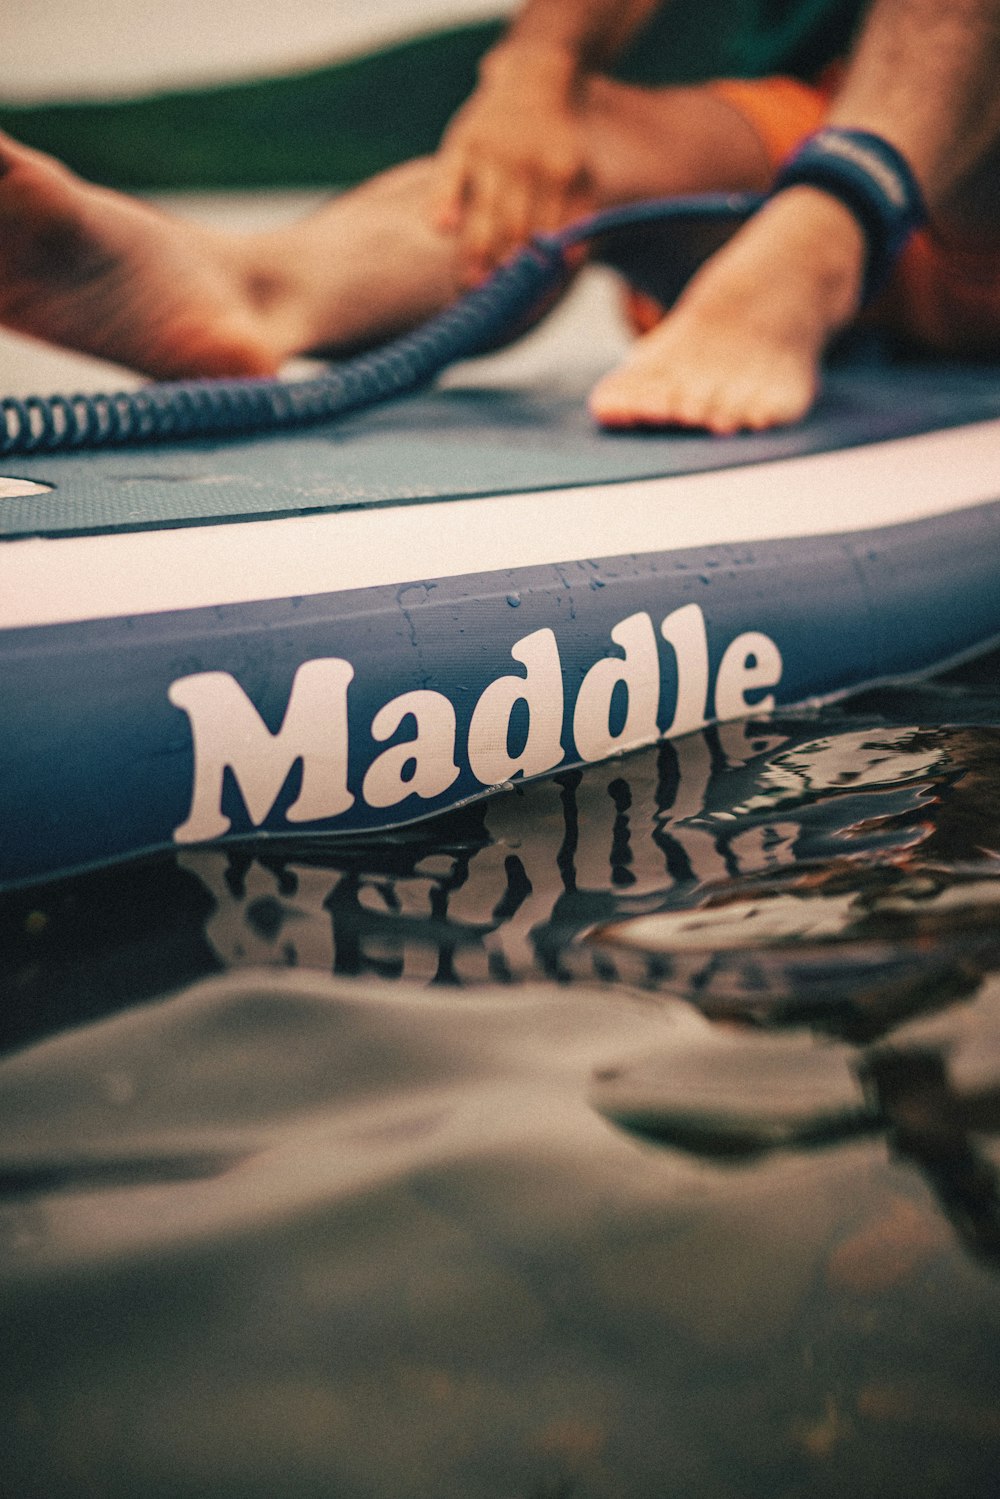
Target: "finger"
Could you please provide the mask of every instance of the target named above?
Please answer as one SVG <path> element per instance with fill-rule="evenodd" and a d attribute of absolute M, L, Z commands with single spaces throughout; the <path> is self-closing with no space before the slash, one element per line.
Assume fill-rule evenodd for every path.
<path fill-rule="evenodd" d="M 562 187 L 555 187 L 550 184 L 537 195 L 535 206 L 535 227 L 538 232 L 551 233 L 561 228 L 571 216 L 570 199 Z"/>
<path fill-rule="evenodd" d="M 496 260 L 503 259 L 526 242 L 536 227 L 537 184 L 528 174 L 510 179 L 507 189 L 498 200 L 496 207 L 494 253 Z"/>
<path fill-rule="evenodd" d="M 470 182 L 473 173 L 468 153 L 464 150 L 444 151 L 439 155 L 437 181 L 431 192 L 430 215 L 432 224 L 443 233 L 453 233 L 460 230 L 465 213 Z"/>
<path fill-rule="evenodd" d="M 535 214 L 537 231 L 547 233 L 556 232 L 567 224 L 592 211 L 594 206 L 593 195 L 586 187 L 578 184 L 560 184 L 550 185 L 548 190 L 539 197 Z"/>
<path fill-rule="evenodd" d="M 481 164 L 474 180 L 470 185 L 462 231 L 462 244 L 463 258 L 472 273 L 480 276 L 492 269 L 497 259 L 496 245 L 502 239 L 504 179 L 491 165 Z"/>

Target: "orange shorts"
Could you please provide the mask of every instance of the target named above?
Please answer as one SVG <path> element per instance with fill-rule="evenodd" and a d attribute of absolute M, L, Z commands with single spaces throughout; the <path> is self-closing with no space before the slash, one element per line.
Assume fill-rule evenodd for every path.
<path fill-rule="evenodd" d="M 1000 355 L 1000 243 L 988 250 L 955 242 L 946 244 L 929 228 L 912 235 L 887 287 L 866 315 L 870 321 L 922 349 L 945 354 Z M 823 125 L 832 95 L 838 84 L 842 70 L 835 64 L 813 85 L 783 76 L 756 80 L 722 79 L 707 86 L 742 115 L 757 135 L 775 169 L 808 136 Z M 644 331 L 663 314 L 647 297 L 631 296 L 628 312 L 637 331 Z"/>

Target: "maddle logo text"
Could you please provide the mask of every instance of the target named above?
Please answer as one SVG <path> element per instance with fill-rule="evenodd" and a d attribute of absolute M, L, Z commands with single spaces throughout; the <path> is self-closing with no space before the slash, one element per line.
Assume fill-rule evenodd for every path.
<path fill-rule="evenodd" d="M 688 604 L 665 615 L 658 632 L 675 654 L 676 686 L 672 704 L 664 704 L 656 626 L 648 612 L 635 613 L 615 624 L 608 634 L 617 651 L 592 662 L 573 696 L 567 688 L 556 635 L 549 627 L 522 636 L 509 651 L 519 670 L 496 676 L 479 695 L 466 728 L 460 734 L 455 704 L 442 692 L 426 688 L 404 692 L 378 707 L 367 726 L 373 754 L 349 783 L 349 749 L 349 695 L 361 685 L 354 663 L 336 656 L 306 660 L 296 671 L 281 726 L 273 733 L 236 679 L 227 672 L 208 671 L 177 678 L 168 689 L 169 700 L 188 715 L 193 742 L 194 770 L 190 812 L 173 836 L 180 844 L 215 839 L 228 832 L 232 822 L 222 809 L 226 771 L 236 781 L 251 825 L 260 826 L 272 811 L 292 770 L 301 763 L 301 787 L 283 817 L 296 826 L 340 818 L 359 800 L 374 812 L 400 808 L 387 822 L 420 816 L 422 803 L 440 798 L 463 776 L 471 794 L 519 778 L 537 777 L 562 765 L 594 761 L 698 728 L 708 721 L 770 711 L 782 672 L 781 651 L 767 634 L 743 632 L 727 643 L 713 676 L 704 616 L 698 604 Z M 566 715 L 572 743 L 565 746 Z"/>

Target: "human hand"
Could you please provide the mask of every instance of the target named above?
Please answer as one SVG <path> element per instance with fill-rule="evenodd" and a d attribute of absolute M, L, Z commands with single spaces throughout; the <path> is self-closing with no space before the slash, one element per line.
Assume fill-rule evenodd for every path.
<path fill-rule="evenodd" d="M 448 126 L 438 154 L 438 185 L 431 204 L 434 223 L 441 231 L 457 235 L 462 276 L 473 285 L 533 234 L 555 230 L 593 206 L 584 132 L 577 100 L 579 81 L 577 64 L 563 49 L 507 44 L 484 59 L 480 85 Z"/>

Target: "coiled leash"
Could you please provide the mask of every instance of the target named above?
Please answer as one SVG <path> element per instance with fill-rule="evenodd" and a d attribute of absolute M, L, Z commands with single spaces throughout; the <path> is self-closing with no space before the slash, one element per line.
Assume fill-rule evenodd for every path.
<path fill-rule="evenodd" d="M 250 377 L 163 382 L 113 393 L 10 397 L 0 400 L 0 455 L 30 454 L 255 434 L 312 425 L 398 397 L 427 383 L 451 363 L 486 351 L 522 332 L 570 280 L 584 245 L 592 258 L 622 271 L 633 286 L 670 306 L 694 269 L 760 207 L 766 195 L 754 193 L 713 193 L 639 202 L 591 215 L 555 234 L 537 236 L 484 283 L 420 327 L 376 349 L 334 365 L 320 375 L 300 381 Z M 920 190 L 904 158 L 887 142 L 871 133 L 828 128 L 809 138 L 780 170 L 773 191 L 805 183 L 831 192 L 848 206 L 861 223 L 868 249 L 865 294 L 873 294 L 883 283 L 910 234 L 925 218 Z"/>

